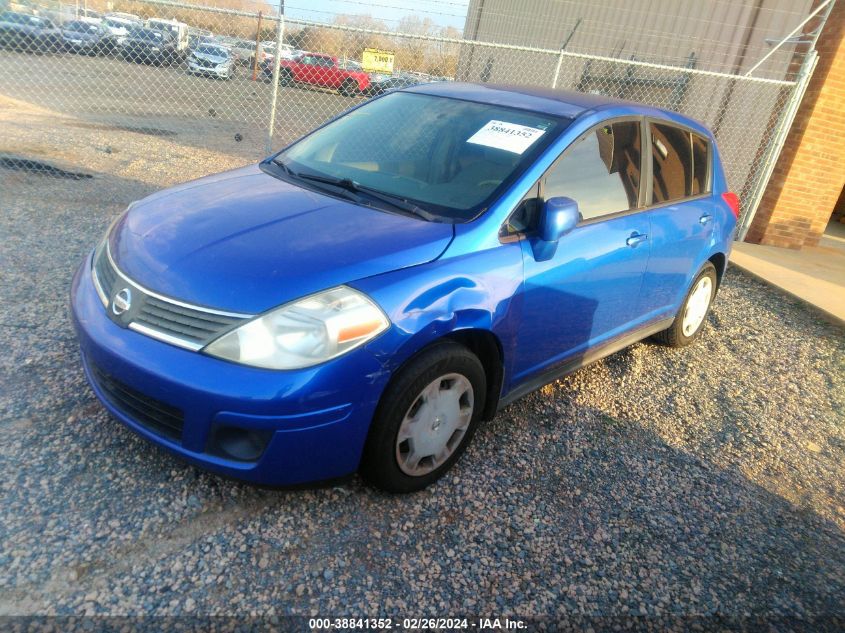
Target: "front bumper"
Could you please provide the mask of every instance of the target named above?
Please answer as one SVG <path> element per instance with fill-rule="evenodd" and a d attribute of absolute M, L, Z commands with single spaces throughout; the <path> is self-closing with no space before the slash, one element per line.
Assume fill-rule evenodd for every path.
<path fill-rule="evenodd" d="M 320 366 L 296 371 L 273 371 L 247 367 L 169 345 L 120 326 L 108 318 L 91 280 L 91 260 L 88 256 L 74 277 L 71 293 L 71 311 L 80 343 L 86 376 L 95 394 L 112 414 L 139 435 L 190 462 L 213 472 L 262 485 L 287 486 L 334 479 L 356 472 L 377 402 L 390 376 L 364 347 Z M 261 436 L 266 443 L 258 456 L 244 461 L 227 455 L 214 445 L 222 430 L 235 429 Z M 164 433 L 147 419 L 139 407 L 132 406 L 138 398 L 154 403 L 143 410 L 179 411 L 184 419 L 180 430 Z M 116 399 L 113 384 L 117 384 L 127 398 Z"/>
<path fill-rule="evenodd" d="M 230 72 L 230 68 L 228 67 L 223 68 L 217 67 L 210 67 L 202 66 L 193 62 L 188 62 L 188 71 L 193 74 L 199 74 L 217 77 L 220 78 L 225 78 L 229 76 Z"/>

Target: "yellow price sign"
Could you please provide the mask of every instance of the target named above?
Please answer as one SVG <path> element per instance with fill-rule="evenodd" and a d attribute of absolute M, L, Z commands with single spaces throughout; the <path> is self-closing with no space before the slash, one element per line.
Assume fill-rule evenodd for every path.
<path fill-rule="evenodd" d="M 378 72 L 388 74 L 392 74 L 394 65 L 394 52 L 376 49 L 368 48 L 363 50 L 362 60 L 362 64 L 364 72 Z"/>

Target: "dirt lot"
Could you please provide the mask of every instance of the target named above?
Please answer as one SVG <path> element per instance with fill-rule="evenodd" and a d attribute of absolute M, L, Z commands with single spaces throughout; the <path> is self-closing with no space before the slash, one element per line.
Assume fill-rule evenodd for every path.
<path fill-rule="evenodd" d="M 808 617 L 816 628 L 834 628 L 845 612 L 845 335 L 800 305 L 731 269 L 701 341 L 682 351 L 640 343 L 510 406 L 483 428 L 453 474 L 428 490 L 411 496 L 385 496 L 356 481 L 335 488 L 295 492 L 258 490 L 202 473 L 149 446 L 105 413 L 85 384 L 67 311 L 67 294 L 73 270 L 125 204 L 171 183 L 242 164 L 260 147 L 261 140 L 227 141 L 231 122 L 156 117 L 147 127 L 173 131 L 165 135 L 128 127 L 114 112 L 60 114 L 47 103 L 30 104 L 22 88 L 0 97 L 0 153 L 36 158 L 94 176 L 74 181 L 0 168 L 0 431 L 0 614 L 286 614 L 430 616 L 445 615 L 647 616 L 653 625 L 693 616 L 740 618 Z"/>
<path fill-rule="evenodd" d="M 270 114 L 271 85 L 262 81 L 252 81 L 249 69 L 239 68 L 236 77 L 230 81 L 187 75 L 185 66 L 161 67 L 128 62 L 118 58 L 63 54 L 34 55 L 0 49 L 0 96 L 20 100 L 75 117 L 73 124 L 78 129 L 126 126 L 165 136 L 179 135 L 178 144 L 204 149 L 211 147 L 236 156 L 257 158 L 264 153 Z M 333 91 L 300 87 L 279 87 L 277 117 L 273 146 L 279 148 L 337 114 L 361 101 L 362 97 L 344 97 Z M 76 137 L 70 137 L 66 143 L 82 148 Z"/>

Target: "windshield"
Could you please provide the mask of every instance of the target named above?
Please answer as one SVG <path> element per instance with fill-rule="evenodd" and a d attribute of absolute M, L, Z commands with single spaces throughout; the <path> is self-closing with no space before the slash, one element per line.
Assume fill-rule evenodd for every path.
<path fill-rule="evenodd" d="M 95 34 L 98 32 L 98 27 L 94 25 L 88 23 L 76 22 L 71 22 L 65 25 L 66 30 L 80 33 Z"/>
<path fill-rule="evenodd" d="M 157 42 L 163 40 L 163 34 L 157 30 L 147 29 L 140 29 L 133 32 L 134 37 L 141 39 Z"/>
<path fill-rule="evenodd" d="M 198 53 L 212 56 L 223 57 L 227 57 L 228 55 L 227 50 L 223 48 L 216 46 L 200 46 L 196 49 Z"/>
<path fill-rule="evenodd" d="M 304 174 L 351 180 L 358 185 L 412 202 L 438 216 L 457 222 L 470 220 L 484 210 L 493 196 L 516 178 L 570 121 L 552 116 L 486 104 L 413 93 L 393 93 L 362 106 L 301 140 L 274 158 L 295 174 Z"/>

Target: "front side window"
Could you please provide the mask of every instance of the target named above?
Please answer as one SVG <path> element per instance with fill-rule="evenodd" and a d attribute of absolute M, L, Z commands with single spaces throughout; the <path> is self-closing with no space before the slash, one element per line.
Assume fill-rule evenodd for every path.
<path fill-rule="evenodd" d="M 501 188 L 512 182 L 569 123 L 569 119 L 494 105 L 399 91 L 372 101 L 306 137 L 276 157 L 276 161 L 297 172 L 345 179 L 377 191 L 411 201 L 450 221 L 466 221 L 478 215 Z"/>
<path fill-rule="evenodd" d="M 543 180 L 543 198 L 547 200 L 554 197 L 567 197 L 577 201 L 583 221 L 606 215 L 638 208 L 640 187 L 641 153 L 640 123 L 636 121 L 620 121 L 599 126 L 568 147 L 560 158 L 546 174 Z"/>

